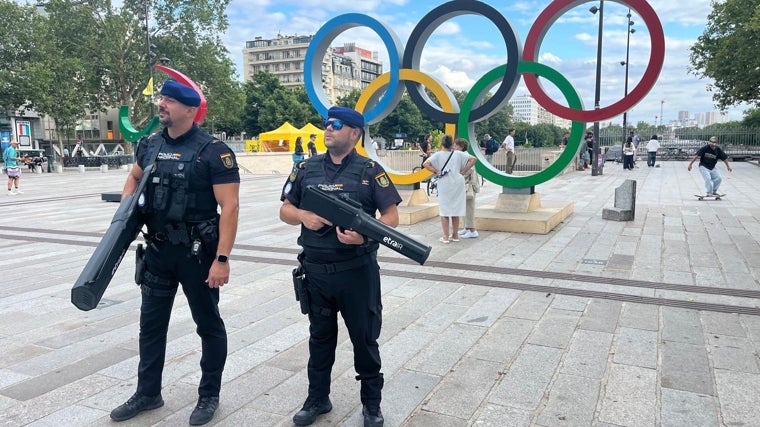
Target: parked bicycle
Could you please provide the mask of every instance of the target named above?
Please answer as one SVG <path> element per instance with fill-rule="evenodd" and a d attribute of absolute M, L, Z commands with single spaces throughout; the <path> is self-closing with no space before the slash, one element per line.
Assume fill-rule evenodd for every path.
<path fill-rule="evenodd" d="M 425 184 L 426 194 L 429 196 L 437 196 L 437 185 L 438 175 L 433 175 L 420 182 Z M 412 169 L 412 173 L 416 173 L 424 169 L 420 166 L 417 166 Z"/>

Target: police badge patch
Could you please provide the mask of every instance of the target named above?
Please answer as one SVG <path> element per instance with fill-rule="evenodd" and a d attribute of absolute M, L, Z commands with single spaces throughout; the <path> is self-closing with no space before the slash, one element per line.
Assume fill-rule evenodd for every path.
<path fill-rule="evenodd" d="M 220 155 L 221 161 L 222 159 L 223 165 L 227 168 L 232 168 L 234 165 L 232 157 L 233 156 L 229 153 L 225 153 Z"/>
<path fill-rule="evenodd" d="M 379 186 L 384 188 L 389 186 L 390 184 L 390 180 L 386 173 L 384 172 L 383 172 L 375 176 L 375 180 L 376 182 Z"/>

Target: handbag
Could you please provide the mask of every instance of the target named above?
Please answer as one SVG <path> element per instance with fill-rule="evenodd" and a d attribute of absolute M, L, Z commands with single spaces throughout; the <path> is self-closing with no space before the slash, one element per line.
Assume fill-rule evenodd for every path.
<path fill-rule="evenodd" d="M 440 170 L 441 172 L 441 177 L 445 176 L 446 172 L 445 169 L 450 160 L 453 155 L 453 152 L 455 151 L 452 150 L 449 156 L 444 164 L 441 168 Z"/>

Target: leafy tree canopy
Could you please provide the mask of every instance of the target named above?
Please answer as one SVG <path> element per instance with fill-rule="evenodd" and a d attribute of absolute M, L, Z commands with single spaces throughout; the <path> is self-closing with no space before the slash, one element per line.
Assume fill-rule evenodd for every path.
<path fill-rule="evenodd" d="M 109 107 L 128 105 L 134 116 L 132 122 L 139 126 L 148 120 L 151 97 L 142 95 L 149 80 L 149 64 L 158 63 L 160 58 L 169 58 L 170 66 L 191 78 L 201 87 L 208 102 L 208 118 L 212 125 L 231 131 L 239 131 L 240 123 L 226 118 L 238 116 L 243 104 L 241 88 L 234 80 L 234 65 L 220 38 L 228 26 L 225 10 L 230 0 L 126 0 L 115 6 L 111 0 L 46 0 L 41 8 L 22 6 L 7 0 L 0 0 L 0 15 L 15 24 L 0 28 L 0 60 L 3 64 L 0 74 L 0 107 L 14 109 L 27 102 L 39 112 L 53 117 L 59 127 L 68 126 L 89 111 L 103 110 Z M 168 76 L 154 71 L 154 81 L 158 84 Z M 148 37 L 153 47 L 149 58 Z"/>
<path fill-rule="evenodd" d="M 713 98 L 718 108 L 724 111 L 727 107 L 743 103 L 757 105 L 760 100 L 760 57 L 757 53 L 757 46 L 760 46 L 760 3 L 756 0 L 727 0 L 712 2 L 712 11 L 708 17 L 706 29 L 691 49 L 691 72 L 698 76 L 714 79 Z"/>

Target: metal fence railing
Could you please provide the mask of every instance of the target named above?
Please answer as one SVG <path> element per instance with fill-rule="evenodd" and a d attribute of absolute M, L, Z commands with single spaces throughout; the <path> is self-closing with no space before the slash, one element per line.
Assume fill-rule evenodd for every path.
<path fill-rule="evenodd" d="M 64 158 L 63 165 L 65 167 L 76 167 L 83 164 L 86 167 L 99 167 L 102 165 L 107 165 L 111 168 L 118 168 L 122 166 L 134 163 L 134 155 L 130 154 L 128 155 L 117 155 L 95 156 L 69 156 Z"/>
<path fill-rule="evenodd" d="M 512 172 L 518 173 L 523 172 L 538 172 L 543 170 L 553 163 L 562 152 L 555 148 L 520 148 L 519 146 L 516 150 L 516 162 Z M 378 156 L 386 166 L 398 172 L 403 173 L 412 172 L 415 167 L 421 166 L 421 157 L 418 150 L 380 150 Z M 493 166 L 502 171 L 506 171 L 506 152 L 501 150 L 493 155 Z M 576 162 L 572 162 L 565 170 L 573 170 Z"/>

